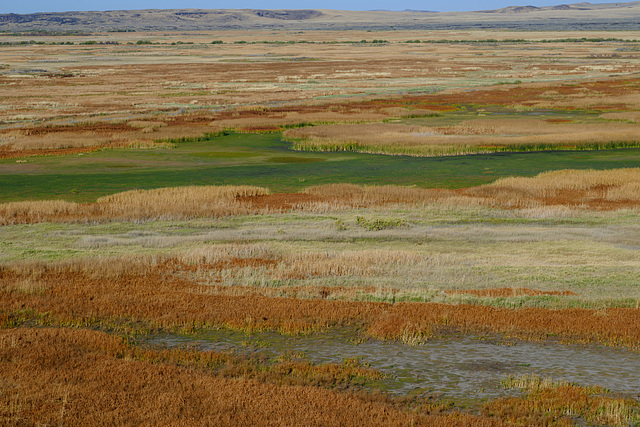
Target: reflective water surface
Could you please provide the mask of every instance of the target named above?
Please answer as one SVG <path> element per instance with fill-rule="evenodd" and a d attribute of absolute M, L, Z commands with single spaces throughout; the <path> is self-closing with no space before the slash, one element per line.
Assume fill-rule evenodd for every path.
<path fill-rule="evenodd" d="M 424 392 L 454 398 L 490 398 L 513 393 L 500 387 L 500 380 L 511 374 L 535 374 L 557 380 L 564 380 L 584 386 L 598 385 L 635 398 L 640 398 L 640 352 L 597 345 L 566 345 L 550 342 L 539 343 L 533 342 L 502 343 L 498 340 L 487 340 L 471 337 L 432 341 L 418 346 L 410 346 L 395 342 L 386 342 L 370 339 L 358 339 L 354 330 L 342 329 L 322 334 L 292 337 L 273 333 L 246 334 L 228 331 L 215 331 L 191 336 L 175 335 L 158 336 L 146 342 L 153 345 L 172 346 L 194 345 L 201 350 L 231 351 L 241 354 L 261 354 L 272 358 L 286 353 L 301 354 L 306 359 L 317 363 L 340 362 L 345 358 L 360 357 L 376 369 L 383 371 L 389 377 L 376 383 L 389 392 L 403 394 Z"/>

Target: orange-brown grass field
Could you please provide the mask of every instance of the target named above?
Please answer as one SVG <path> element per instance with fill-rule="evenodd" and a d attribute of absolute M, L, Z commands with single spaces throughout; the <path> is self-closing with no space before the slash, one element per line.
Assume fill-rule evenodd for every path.
<path fill-rule="evenodd" d="M 193 351 L 164 351 L 138 350 L 105 333 L 84 330 L 26 328 L 1 331 L 0 366 L 3 375 L 2 422 L 8 425 L 31 425 L 36 423 L 86 425 L 102 424 L 137 425 L 175 425 L 179 424 L 202 425 L 220 424 L 229 425 L 374 425 L 497 426 L 502 424 L 498 419 L 462 414 L 428 416 L 429 408 L 412 411 L 403 410 L 401 405 L 380 397 L 353 394 L 314 387 L 315 377 L 335 377 L 355 375 L 372 375 L 368 370 L 337 366 L 318 367 L 295 363 L 283 363 L 279 366 L 272 366 L 254 376 L 247 373 L 255 369 L 251 364 L 213 353 L 198 354 Z M 122 378 L 128 378 L 124 388 Z"/>
<path fill-rule="evenodd" d="M 314 299 L 277 298 L 261 296 L 251 289 L 212 287 L 182 278 L 179 267 L 170 269 L 176 274 L 167 274 L 161 266 L 143 262 L 133 263 L 112 259 L 97 266 L 89 261 L 68 265 L 19 265 L 2 268 L 1 277 L 3 282 L 2 309 L 4 313 L 22 313 L 18 315 L 4 314 L 3 323 L 10 324 L 32 316 L 50 317 L 53 322 L 65 324 L 98 324 L 115 319 L 129 319 L 134 322 L 141 321 L 161 327 L 208 327 L 225 326 L 247 330 L 275 329 L 285 333 L 303 333 L 338 325 L 362 325 L 369 335 L 386 339 L 401 339 L 405 341 L 421 341 L 449 328 L 469 333 L 497 333 L 539 339 L 550 335 L 564 339 L 585 342 L 593 341 L 635 348 L 640 347 L 640 321 L 638 308 L 552 310 L 536 308 L 513 310 L 483 306 L 415 303 L 373 303 L 324 300 L 321 289 Z M 265 263 L 254 259 L 242 263 L 232 259 L 229 264 L 259 265 Z M 169 265 L 176 264 L 175 260 L 168 260 Z M 210 267 L 217 270 L 221 268 L 215 264 Z"/>
<path fill-rule="evenodd" d="M 636 372 L 624 370 L 640 352 L 640 169 L 637 165 L 640 128 L 640 60 L 636 32 L 376 31 L 239 31 L 102 33 L 68 36 L 1 35 L 0 63 L 0 221 L 0 425 L 374 425 L 485 426 L 522 425 L 639 425 L 640 409 Z M 575 356 L 562 363 L 531 359 L 511 363 L 458 353 L 463 369 L 436 360 L 444 345 L 468 342 L 506 352 L 522 348 L 580 351 L 602 357 L 592 368 L 575 367 Z M 291 350 L 273 336 L 299 341 L 306 337 L 324 337 L 321 345 L 335 345 L 333 359 Z M 444 375 L 425 378 L 404 356 L 416 348 L 428 348 Z M 457 393 L 447 382 L 457 368 L 492 378 Z M 371 345 L 390 362 L 386 365 L 360 357 L 341 357 L 343 349 Z M 211 348 L 201 347 L 198 336 L 215 332 Z M 329 337 L 344 332 L 337 345 Z M 397 389 L 390 381 L 411 383 Z"/>
<path fill-rule="evenodd" d="M 518 377 L 510 376 L 503 381 L 504 388 L 517 388 L 526 390 L 526 396 L 515 398 L 503 398 L 488 404 L 482 409 L 485 414 L 501 414 L 509 424 L 546 425 L 557 423 L 561 425 L 574 425 L 570 417 L 580 414 L 591 424 L 600 425 L 611 425 L 622 424 L 628 420 L 630 415 L 637 407 L 638 403 L 634 401 L 610 397 L 607 390 L 597 387 L 586 388 L 560 381 L 555 382 L 535 376 L 528 376 Z M 562 419 L 563 414 L 566 418 Z"/>

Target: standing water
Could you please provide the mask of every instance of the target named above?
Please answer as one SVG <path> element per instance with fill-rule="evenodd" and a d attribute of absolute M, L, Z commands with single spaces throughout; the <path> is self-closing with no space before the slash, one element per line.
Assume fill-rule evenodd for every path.
<path fill-rule="evenodd" d="M 376 384 L 389 392 L 400 394 L 422 393 L 439 394 L 452 398 L 478 399 L 499 397 L 511 393 L 500 386 L 500 380 L 510 375 L 534 374 L 586 386 L 598 385 L 636 399 L 640 397 L 640 352 L 594 345 L 566 345 L 549 342 L 522 342 L 503 344 L 495 340 L 484 340 L 474 337 L 431 341 L 417 346 L 410 346 L 395 342 L 380 341 L 372 339 L 357 340 L 358 334 L 350 329 L 339 329 L 327 333 L 302 336 L 287 336 L 269 332 L 248 334 L 229 331 L 214 331 L 192 336 L 164 335 L 148 340 L 148 344 L 172 347 L 190 345 L 202 350 L 231 351 L 241 354 L 259 354 L 271 357 L 287 354 L 298 354 L 315 363 L 339 363 L 345 358 L 359 357 L 371 366 L 389 376 Z"/>

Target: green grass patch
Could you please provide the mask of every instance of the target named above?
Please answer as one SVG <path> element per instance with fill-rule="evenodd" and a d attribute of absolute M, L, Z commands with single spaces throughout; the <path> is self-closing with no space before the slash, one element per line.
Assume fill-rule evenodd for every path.
<path fill-rule="evenodd" d="M 275 157 L 271 157 L 267 160 L 270 162 L 277 163 L 310 163 L 321 162 L 326 159 L 318 158 L 301 157 L 295 156 L 277 156 Z"/>
<path fill-rule="evenodd" d="M 28 157 L 26 163 L 16 163 L 15 159 L 0 160 L 0 202 L 20 200 L 62 199 L 82 202 L 93 201 L 102 196 L 128 190 L 191 185 L 236 185 L 240 184 L 264 186 L 275 192 L 299 191 L 308 186 L 332 183 L 350 183 L 372 185 L 413 185 L 425 188 L 460 188 L 488 183 L 505 176 L 532 176 L 544 171 L 563 169 L 602 169 L 636 167 L 640 162 L 640 149 L 624 149 L 601 151 L 563 151 L 520 153 L 501 153 L 433 158 L 394 156 L 342 152 L 310 153 L 292 151 L 290 143 L 282 141 L 280 133 L 260 134 L 231 133 L 202 139 L 184 139 L 171 150 L 157 149 L 105 150 L 81 155 Z M 297 160 L 274 162 L 273 158 Z"/>
<path fill-rule="evenodd" d="M 219 152 L 208 152 L 192 153 L 191 156 L 203 158 L 247 158 L 260 156 L 260 153 L 244 152 L 239 151 L 229 152 Z"/>

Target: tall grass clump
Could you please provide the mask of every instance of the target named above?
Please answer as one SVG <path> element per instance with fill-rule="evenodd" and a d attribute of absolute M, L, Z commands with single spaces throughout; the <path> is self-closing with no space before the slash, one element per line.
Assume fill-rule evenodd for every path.
<path fill-rule="evenodd" d="M 84 222 L 116 220 L 184 219 L 198 217 L 214 217 L 250 213 L 255 211 L 243 202 L 243 198 L 270 194 L 267 188 L 248 186 L 190 186 L 187 187 L 164 188 L 148 190 L 133 190 L 99 198 L 95 203 L 81 204 L 63 201 L 39 201 L 13 202 L 0 204 L 0 225 L 46 222 Z"/>
<path fill-rule="evenodd" d="M 530 208 L 548 204 L 559 205 L 594 207 L 598 208 L 635 207 L 640 206 L 640 168 L 623 168 L 607 170 L 564 170 L 544 172 L 534 177 L 514 177 L 502 178 L 490 184 L 468 189 L 464 194 L 483 198 L 496 206 L 509 208 L 516 207 Z"/>
<path fill-rule="evenodd" d="M 309 128 L 291 129 L 284 132 L 282 137 L 292 142 L 294 149 L 306 151 L 350 151 L 396 155 L 424 156 L 430 157 L 513 151 L 517 152 L 559 150 L 590 150 L 609 149 L 640 146 L 640 126 L 633 124 L 620 125 L 615 123 L 593 124 L 577 124 L 553 123 L 532 119 L 506 120 L 487 119 L 485 120 L 472 120 L 451 126 L 426 126 L 384 123 L 362 125 L 356 124 L 345 124 L 314 126 Z"/>

